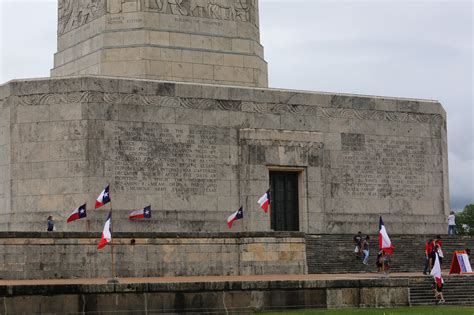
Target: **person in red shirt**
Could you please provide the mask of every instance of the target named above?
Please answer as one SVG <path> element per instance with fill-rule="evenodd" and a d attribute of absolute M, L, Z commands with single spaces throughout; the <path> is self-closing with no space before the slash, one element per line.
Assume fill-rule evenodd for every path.
<path fill-rule="evenodd" d="M 433 248 L 433 239 L 429 239 L 425 245 L 425 264 L 423 274 L 426 275 L 427 275 L 430 267 L 430 253 L 432 252 Z"/>
<path fill-rule="evenodd" d="M 433 241 L 434 245 L 438 247 L 437 251 L 440 263 L 440 265 L 442 265 L 442 261 L 444 256 L 442 249 L 443 242 L 440 235 L 437 235 L 436 239 Z"/>

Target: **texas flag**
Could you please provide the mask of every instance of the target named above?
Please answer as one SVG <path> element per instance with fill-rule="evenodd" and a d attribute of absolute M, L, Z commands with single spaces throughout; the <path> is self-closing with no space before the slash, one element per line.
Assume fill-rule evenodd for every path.
<path fill-rule="evenodd" d="M 244 215 L 243 214 L 243 208 L 241 207 L 240 209 L 228 217 L 227 222 L 228 227 L 231 229 L 232 229 L 233 224 L 235 221 L 243 219 Z"/>
<path fill-rule="evenodd" d="M 436 255 L 436 259 L 433 267 L 430 274 L 431 275 L 433 276 L 438 286 L 440 287 L 443 285 L 444 281 L 442 277 L 442 275 L 439 258 L 437 252 Z"/>
<path fill-rule="evenodd" d="M 394 251 L 394 248 L 388 235 L 383 222 L 382 218 L 380 215 L 379 226 L 379 248 L 387 253 L 387 254 L 392 255 Z"/>
<path fill-rule="evenodd" d="M 83 205 L 73 211 L 67 220 L 67 223 L 84 218 L 87 216 L 86 211 L 86 204 L 83 204 Z"/>
<path fill-rule="evenodd" d="M 270 190 L 268 190 L 258 201 L 258 203 L 264 211 L 266 214 L 268 211 L 268 210 L 270 203 Z"/>
<path fill-rule="evenodd" d="M 111 201 L 109 193 L 109 186 L 107 186 L 101 193 L 97 199 L 95 205 L 95 209 L 99 208 L 108 203 Z"/>
<path fill-rule="evenodd" d="M 151 206 L 148 206 L 141 210 L 139 210 L 133 211 L 129 216 L 130 219 L 150 219 L 151 217 Z"/>
<path fill-rule="evenodd" d="M 112 236 L 110 226 L 111 228 L 111 217 L 112 213 L 110 212 L 105 223 L 101 239 L 97 247 L 99 250 L 103 248 L 107 245 L 112 241 Z"/>

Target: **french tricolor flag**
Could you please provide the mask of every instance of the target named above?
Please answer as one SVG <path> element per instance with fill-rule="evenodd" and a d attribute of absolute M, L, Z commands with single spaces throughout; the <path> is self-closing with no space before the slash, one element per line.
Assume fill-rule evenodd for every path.
<path fill-rule="evenodd" d="M 87 217 L 86 210 L 86 204 L 83 204 L 83 205 L 73 211 L 70 215 L 67 220 L 67 223 L 71 222 Z"/>
<path fill-rule="evenodd" d="M 99 208 L 108 203 L 111 201 L 109 191 L 109 186 L 107 186 L 101 193 L 97 199 L 95 205 L 95 209 Z"/>
<path fill-rule="evenodd" d="M 264 211 L 266 214 L 268 211 L 268 210 L 270 203 L 270 190 L 268 190 L 258 201 L 258 203 L 260 206 Z"/>
<path fill-rule="evenodd" d="M 110 212 L 105 223 L 101 239 L 98 245 L 98 250 L 102 249 L 112 241 L 111 226 L 111 219 L 112 213 Z"/>
<path fill-rule="evenodd" d="M 430 274 L 433 276 L 438 286 L 440 287 L 443 285 L 444 281 L 442 277 L 442 275 L 439 258 L 437 252 L 436 255 L 436 259 L 433 267 Z"/>
<path fill-rule="evenodd" d="M 148 206 L 141 210 L 139 210 L 133 211 L 129 216 L 130 219 L 150 219 L 151 217 L 151 206 Z"/>
<path fill-rule="evenodd" d="M 379 246 L 380 250 L 382 250 L 387 254 L 392 255 L 394 251 L 394 248 L 389 237 L 385 228 L 385 226 L 381 216 L 380 215 L 379 224 Z"/>
<path fill-rule="evenodd" d="M 244 215 L 243 214 L 243 208 L 241 207 L 240 209 L 228 217 L 227 222 L 228 227 L 231 229 L 232 229 L 233 224 L 235 221 L 243 219 Z"/>

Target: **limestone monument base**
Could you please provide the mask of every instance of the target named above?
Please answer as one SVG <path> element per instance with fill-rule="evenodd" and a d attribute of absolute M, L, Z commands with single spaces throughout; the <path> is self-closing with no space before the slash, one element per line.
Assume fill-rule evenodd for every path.
<path fill-rule="evenodd" d="M 377 97 L 170 82 L 147 80 L 85 76 L 12 81 L 0 87 L 0 229 L 4 231 L 45 231 L 47 216 L 54 215 L 57 231 L 101 231 L 108 209 L 92 210 L 96 198 L 105 185 L 110 184 L 114 210 L 114 231 L 189 232 L 227 232 L 226 217 L 241 206 L 245 208 L 245 219 L 236 223 L 232 231 L 250 231 L 291 230 L 309 233 L 349 233 L 378 230 L 378 216 L 383 215 L 389 234 L 443 233 L 449 208 L 446 131 L 446 115 L 439 102 Z M 269 187 L 270 177 L 276 172 L 293 173 L 297 179 L 291 218 L 278 216 L 286 212 L 276 207 L 266 215 L 256 202 Z M 66 224 L 65 219 L 73 209 L 87 202 L 89 210 L 88 220 Z M 150 204 L 153 210 L 152 220 L 136 222 L 128 219 L 128 213 Z M 289 229 L 275 222 L 291 224 Z"/>

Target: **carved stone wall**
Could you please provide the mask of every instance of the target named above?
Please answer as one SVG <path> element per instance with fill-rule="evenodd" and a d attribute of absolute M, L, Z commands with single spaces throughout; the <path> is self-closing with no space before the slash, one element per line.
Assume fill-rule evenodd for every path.
<path fill-rule="evenodd" d="M 93 21 L 102 16 L 106 13 L 106 0 L 83 0 L 79 1 L 75 0 L 58 0 L 58 36 L 82 26 Z"/>
<path fill-rule="evenodd" d="M 4 230 L 45 230 L 45 218 L 52 213 L 57 219 L 57 229 L 61 231 L 101 231 L 107 210 L 91 211 L 89 221 L 66 225 L 65 218 L 74 208 L 86 201 L 91 206 L 105 184 L 111 184 L 114 212 L 114 227 L 120 231 L 205 232 L 228 230 L 225 221 L 229 214 L 244 205 L 246 219 L 235 224 L 234 231 L 269 231 L 269 216 L 264 214 L 256 201 L 269 186 L 269 171 L 292 170 L 299 173 L 299 226 L 303 233 L 352 233 L 360 230 L 377 232 L 379 215 L 383 215 L 390 233 L 433 234 L 444 232 L 449 200 L 445 112 L 437 102 L 297 92 L 150 81 L 84 77 L 78 78 L 12 82 L 2 88 L 11 92 L 3 98 L 2 116 L 3 134 L 0 170 L 11 170 L 11 177 L 4 183 L 4 202 L 11 196 L 11 200 L 1 211 L 0 228 Z M 132 222 L 127 218 L 130 211 L 152 204 L 153 220 L 144 222 Z"/>
<path fill-rule="evenodd" d="M 58 51 L 55 55 L 54 68 L 51 72 L 52 76 L 65 76 L 87 74 L 219 84 L 264 87 L 268 86 L 267 67 L 260 42 L 257 0 L 60 0 L 58 8 Z"/>

